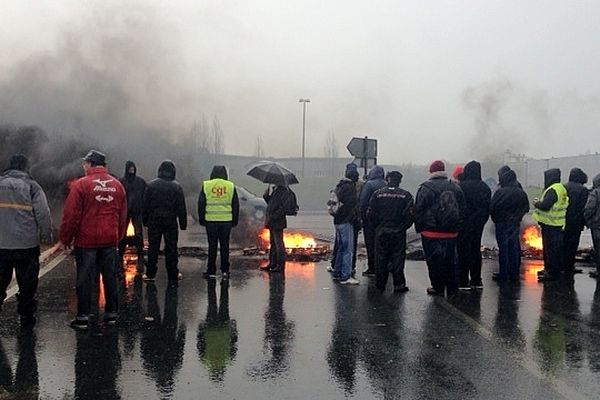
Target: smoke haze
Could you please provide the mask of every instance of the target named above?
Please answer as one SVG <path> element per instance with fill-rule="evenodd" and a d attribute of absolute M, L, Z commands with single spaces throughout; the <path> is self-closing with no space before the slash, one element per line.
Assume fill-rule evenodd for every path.
<path fill-rule="evenodd" d="M 81 2 L 68 0 L 31 2 L 4 1 L 0 8 L 0 47 L 4 56 L 0 63 L 0 122 L 17 126 L 40 126 L 51 142 L 77 137 L 116 154 L 115 160 L 146 157 L 153 167 L 163 158 L 178 158 L 182 152 L 194 156 L 188 132 L 196 122 L 217 117 L 224 134 L 224 146 L 226 153 L 252 155 L 260 136 L 265 156 L 300 155 L 301 109 L 298 98 L 311 98 L 307 111 L 307 155 L 321 156 L 330 130 L 335 132 L 340 156 L 351 137 L 368 135 L 379 139 L 381 163 L 426 162 L 434 158 L 457 160 L 495 157 L 506 150 L 541 158 L 598 151 L 594 140 L 600 120 L 600 84 L 595 76 L 600 67 L 600 55 L 595 38 L 600 37 L 600 5 L 596 2 L 486 2 L 467 4 L 442 3 L 426 6 L 416 1 L 307 1 L 296 4 L 267 0 L 248 2 L 211 0 L 168 2 Z"/>

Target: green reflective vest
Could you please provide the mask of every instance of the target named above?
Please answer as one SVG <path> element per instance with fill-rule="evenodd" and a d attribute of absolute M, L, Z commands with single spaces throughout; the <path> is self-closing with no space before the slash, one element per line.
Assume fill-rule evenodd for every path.
<path fill-rule="evenodd" d="M 549 189 L 552 189 L 556 192 L 558 199 L 554 204 L 550 210 L 546 211 L 540 210 L 536 208 L 533 213 L 532 218 L 539 223 L 551 226 L 560 227 L 564 229 L 566 222 L 566 213 L 569 202 L 567 191 L 563 184 L 559 183 L 555 183 L 548 187 L 542 194 L 542 202 Z"/>
<path fill-rule="evenodd" d="M 233 196 L 235 187 L 233 183 L 227 180 L 221 179 L 214 179 L 203 182 L 203 189 L 206 199 L 205 221 L 210 222 L 229 222 L 233 220 L 232 205 Z"/>

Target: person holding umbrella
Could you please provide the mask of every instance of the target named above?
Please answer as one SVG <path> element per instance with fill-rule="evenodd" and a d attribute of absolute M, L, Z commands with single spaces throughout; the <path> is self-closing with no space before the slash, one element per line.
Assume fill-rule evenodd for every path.
<path fill-rule="evenodd" d="M 283 234 L 285 228 L 287 228 L 287 215 L 296 215 L 298 209 L 294 192 L 289 187 L 290 184 L 298 183 L 296 176 L 289 170 L 280 164 L 273 162 L 260 162 L 248 171 L 247 174 L 265 183 L 274 184 L 274 188 L 267 188 L 263 196 L 267 204 L 265 223 L 265 227 L 269 229 L 270 239 L 269 264 L 262 269 L 272 272 L 283 272 L 285 265 L 285 259 L 286 255 Z"/>

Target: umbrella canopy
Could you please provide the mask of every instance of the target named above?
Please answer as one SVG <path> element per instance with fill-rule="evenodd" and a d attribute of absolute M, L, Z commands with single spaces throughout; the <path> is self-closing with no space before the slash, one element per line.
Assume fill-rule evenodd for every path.
<path fill-rule="evenodd" d="M 247 175 L 257 179 L 264 183 L 286 186 L 299 183 L 298 179 L 293 172 L 277 162 L 269 161 L 261 161 L 254 165 L 247 171 Z"/>

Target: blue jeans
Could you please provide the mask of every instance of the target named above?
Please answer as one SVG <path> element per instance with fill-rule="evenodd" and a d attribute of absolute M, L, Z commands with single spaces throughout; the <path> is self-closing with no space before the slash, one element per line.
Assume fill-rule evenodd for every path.
<path fill-rule="evenodd" d="M 336 224 L 335 227 L 335 248 L 337 249 L 335 257 L 335 263 L 334 267 L 335 273 L 340 279 L 342 282 L 350 278 L 352 271 L 352 260 L 354 244 L 354 235 L 352 223 Z"/>
<path fill-rule="evenodd" d="M 501 280 L 512 279 L 514 280 L 519 279 L 520 273 L 520 267 L 521 261 L 520 254 L 521 250 L 520 245 L 520 228 L 518 224 L 496 223 L 496 237 L 498 245 L 499 255 L 499 269 L 498 278 Z"/>
<path fill-rule="evenodd" d="M 116 247 L 96 248 L 83 248 L 79 247 L 75 248 L 75 256 L 77 267 L 77 276 L 76 291 L 78 302 L 77 319 L 87 319 L 91 310 L 91 298 L 93 286 L 99 274 L 101 274 L 103 284 L 105 300 L 105 318 L 116 317 L 118 314 L 117 251 Z"/>

